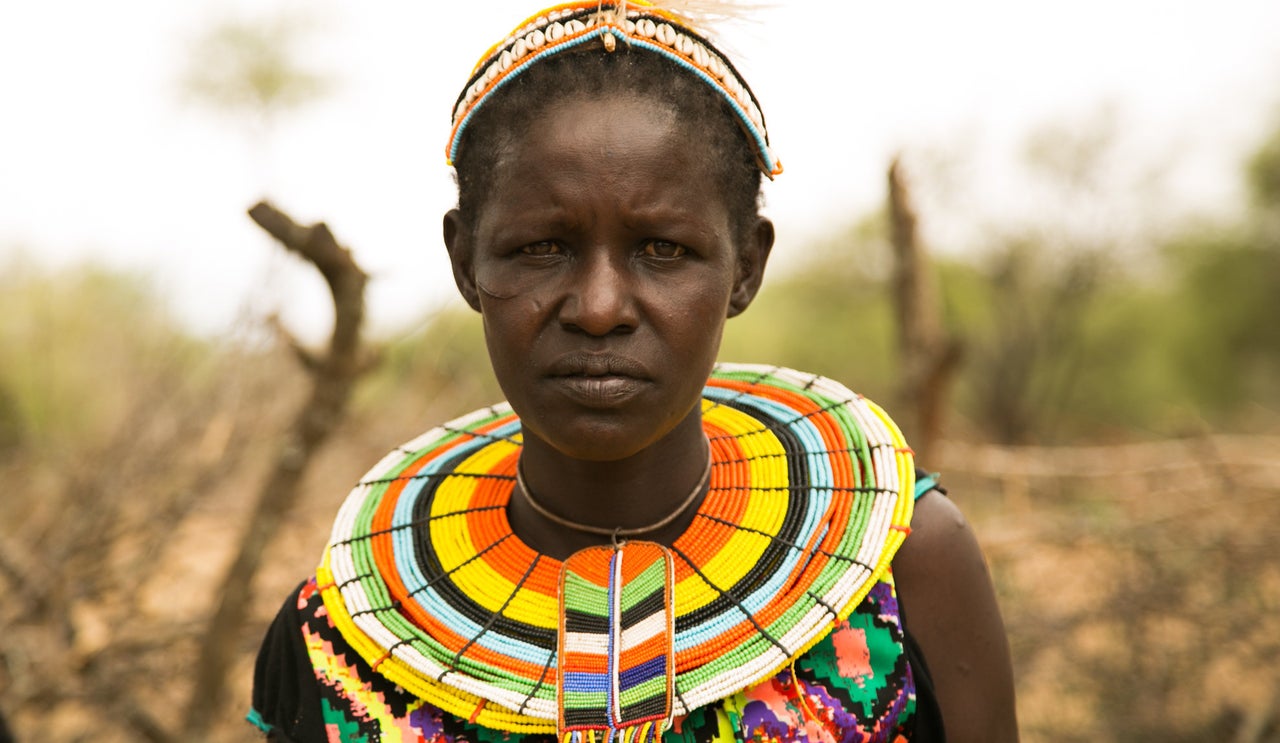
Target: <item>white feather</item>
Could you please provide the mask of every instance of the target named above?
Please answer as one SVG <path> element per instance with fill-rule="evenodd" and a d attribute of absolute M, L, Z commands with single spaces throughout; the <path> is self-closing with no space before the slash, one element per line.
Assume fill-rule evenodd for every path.
<path fill-rule="evenodd" d="M 614 11 L 624 14 L 629 10 L 643 10 L 647 8 L 665 12 L 674 16 L 684 25 L 698 33 L 702 33 L 724 23 L 747 22 L 754 20 L 751 15 L 765 8 L 770 7 L 770 3 L 754 2 L 735 2 L 731 0 L 659 0 L 655 2 L 630 2 L 621 0 L 614 5 Z"/>
<path fill-rule="evenodd" d="M 762 13 L 776 4 L 769 2 L 761 2 L 724 0 L 651 0 L 651 7 L 672 14 L 685 26 L 708 39 L 730 60 L 740 59 L 739 51 L 731 45 L 726 45 L 724 38 L 717 32 L 727 26 L 760 22 Z M 644 5 L 640 3 L 630 4 L 633 9 L 644 9 Z M 618 4 L 622 10 L 629 4 L 624 1 Z"/>
<path fill-rule="evenodd" d="M 750 21 L 753 14 L 769 5 L 765 3 L 749 2 L 736 2 L 729 0 L 664 0 L 654 5 L 660 8 L 671 12 L 697 24 L 714 24 L 729 21 Z"/>

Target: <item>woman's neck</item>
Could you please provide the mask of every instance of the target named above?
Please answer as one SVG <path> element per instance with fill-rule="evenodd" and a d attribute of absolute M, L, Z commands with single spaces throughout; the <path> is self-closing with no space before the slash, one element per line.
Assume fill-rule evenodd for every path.
<path fill-rule="evenodd" d="M 677 517 L 661 527 L 628 537 L 670 545 L 691 523 L 706 491 L 706 471 L 709 453 L 698 406 L 668 434 L 644 450 L 622 460 L 602 462 L 578 460 L 564 455 L 527 430 L 520 465 L 528 494 L 513 493 L 507 512 L 514 532 L 530 547 L 559 560 L 584 547 L 610 543 L 612 537 L 574 529 L 538 513 L 529 498 L 563 521 L 606 529 L 633 529 L 655 524 L 679 510 Z M 698 486 L 698 492 L 690 499 L 691 492 Z"/>

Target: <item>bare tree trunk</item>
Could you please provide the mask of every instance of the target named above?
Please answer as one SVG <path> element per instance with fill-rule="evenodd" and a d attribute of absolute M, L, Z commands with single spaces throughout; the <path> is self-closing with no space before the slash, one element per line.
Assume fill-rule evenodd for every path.
<path fill-rule="evenodd" d="M 360 349 L 360 332 L 364 311 L 364 289 L 367 278 L 346 249 L 340 245 L 323 222 L 304 228 L 265 201 L 248 210 L 250 217 L 276 240 L 314 265 L 328 282 L 335 308 L 335 322 L 327 354 L 315 358 L 295 342 L 290 343 L 312 376 L 311 398 L 299 412 L 280 449 L 273 468 L 241 537 L 238 553 L 227 570 L 217 594 L 218 603 L 202 641 L 200 655 L 195 670 L 195 684 L 185 713 L 183 740 L 199 740 L 220 711 L 226 683 L 226 676 L 252 595 L 252 585 L 266 547 L 297 499 L 300 482 L 310 458 L 342 419 L 351 390 L 364 365 Z"/>
<path fill-rule="evenodd" d="M 888 170 L 888 207 L 894 256 L 894 297 L 897 320 L 901 375 L 898 409 L 916 453 L 931 452 L 940 438 L 948 388 L 961 357 L 961 344 L 956 340 L 947 336 L 942 328 L 936 283 L 931 272 L 927 251 L 918 237 L 916 213 L 901 172 L 900 162 L 896 157 Z"/>

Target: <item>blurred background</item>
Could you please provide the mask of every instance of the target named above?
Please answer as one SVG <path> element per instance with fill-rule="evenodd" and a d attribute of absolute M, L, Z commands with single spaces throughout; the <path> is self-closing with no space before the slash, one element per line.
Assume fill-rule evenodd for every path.
<path fill-rule="evenodd" d="M 721 358 L 782 364 L 829 375 L 885 404 L 973 522 L 987 552 L 1011 636 L 1024 741 L 1280 741 L 1280 42 L 1280 6 L 1272 0 L 1083 0 L 1058 7 L 1004 0 L 774 3 L 719 29 L 769 116 L 770 137 L 787 170 L 764 193 L 780 236 L 763 296 L 728 328 Z M 242 741 L 255 648 L 284 595 L 313 569 L 345 491 L 389 448 L 440 422 L 497 399 L 476 317 L 455 297 L 438 227 L 455 195 L 443 152 L 451 105 L 477 56 L 536 7 L 521 3 L 188 2 L 58 0 L 0 10 L 0 592 L 0 710 L 19 741 Z M 362 334 L 330 346 L 336 305 L 319 273 L 245 216 L 264 197 L 303 226 L 324 221 L 365 274 Z"/>

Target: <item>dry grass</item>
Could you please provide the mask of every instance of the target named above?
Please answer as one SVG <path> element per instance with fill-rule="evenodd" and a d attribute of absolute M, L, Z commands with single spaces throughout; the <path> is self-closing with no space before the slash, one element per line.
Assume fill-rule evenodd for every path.
<path fill-rule="evenodd" d="M 983 540 L 1001 596 L 1014 655 L 1023 739 L 1031 741 L 1280 741 L 1280 456 L 1280 438 L 1208 437 L 1118 447 L 998 449 L 950 446 L 941 462 L 956 498 L 967 507 Z"/>

